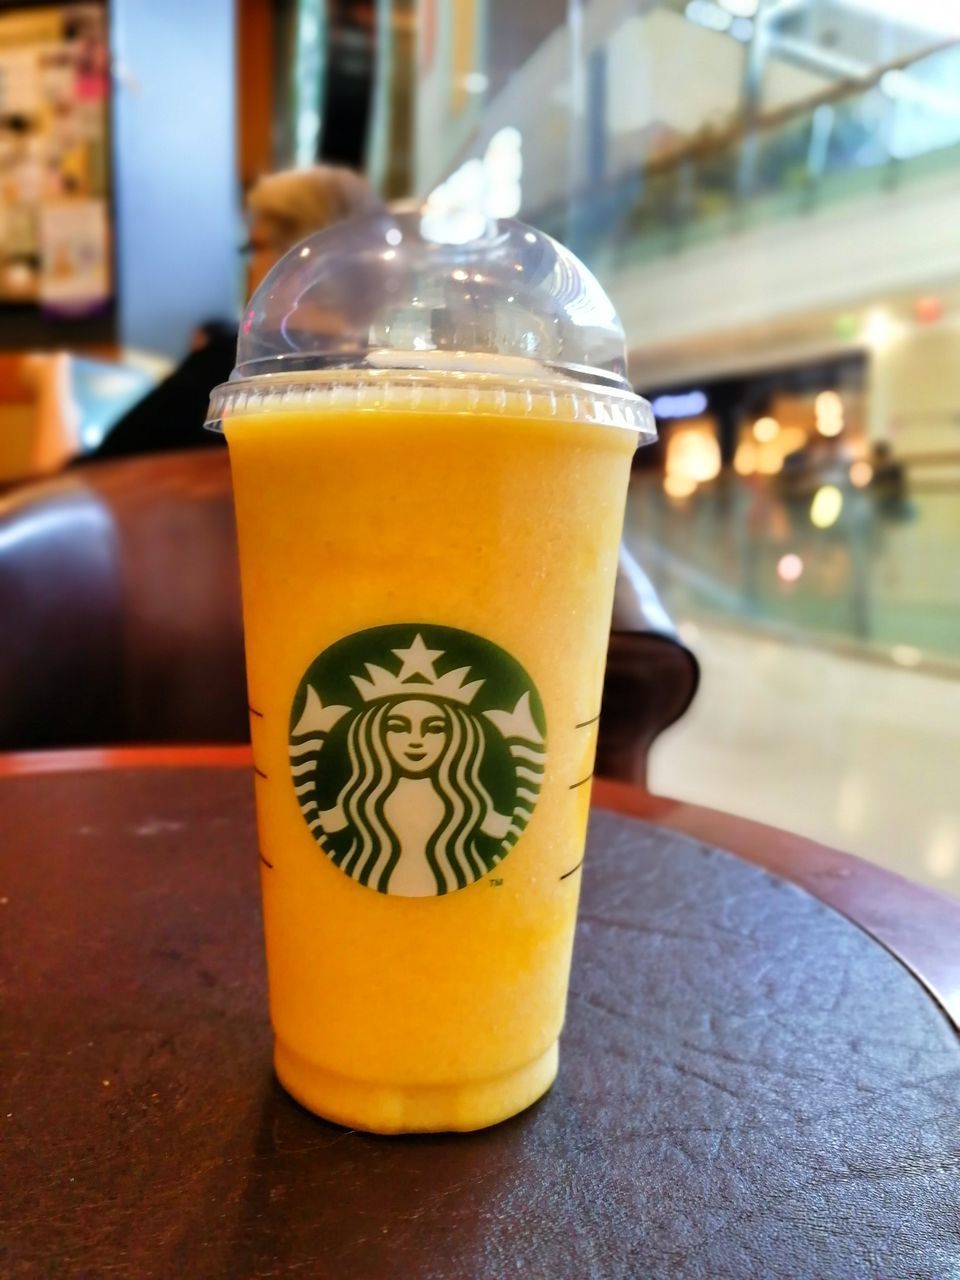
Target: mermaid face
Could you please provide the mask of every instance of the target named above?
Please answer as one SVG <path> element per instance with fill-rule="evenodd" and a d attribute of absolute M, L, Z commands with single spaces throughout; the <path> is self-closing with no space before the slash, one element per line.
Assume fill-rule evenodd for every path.
<path fill-rule="evenodd" d="M 446 717 L 436 704 L 422 699 L 406 699 L 391 709 L 386 719 L 385 730 L 386 745 L 392 759 L 404 773 L 420 776 L 427 774 L 435 767 L 441 756 L 449 736 L 449 725 Z"/>

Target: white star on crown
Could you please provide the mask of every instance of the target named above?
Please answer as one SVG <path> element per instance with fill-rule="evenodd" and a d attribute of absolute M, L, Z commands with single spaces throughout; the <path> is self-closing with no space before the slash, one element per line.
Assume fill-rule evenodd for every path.
<path fill-rule="evenodd" d="M 435 669 L 435 661 L 444 655 L 442 650 L 429 650 L 421 637 L 419 633 L 408 648 L 391 650 L 401 661 L 400 672 L 392 673 L 377 664 L 365 663 L 368 678 L 352 675 L 352 679 L 365 703 L 376 699 L 401 695 L 408 697 L 422 695 L 445 698 L 465 705 L 469 704 L 484 683 L 483 679 L 466 683 L 471 668 L 465 666 L 438 676 Z"/>

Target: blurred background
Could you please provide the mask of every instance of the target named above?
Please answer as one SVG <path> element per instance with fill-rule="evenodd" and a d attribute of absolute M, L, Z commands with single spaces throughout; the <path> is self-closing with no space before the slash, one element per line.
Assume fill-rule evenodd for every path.
<path fill-rule="evenodd" d="M 361 171 L 380 198 L 429 197 L 440 212 L 474 204 L 542 226 L 582 256 L 614 298 L 626 328 L 633 384 L 654 403 L 661 441 L 637 456 L 623 538 L 702 664 L 702 690 L 689 713 L 655 743 L 648 768 L 651 789 L 798 831 L 960 893 L 960 791 L 955 784 L 960 716 L 960 5 L 951 0 L 180 0 L 0 5 L 0 575 L 1 744 L 7 749 L 85 741 L 77 721 L 56 716 L 67 683 L 97 698 L 96 663 L 133 666 L 130 616 L 103 631 L 111 554 L 129 590 L 176 576 L 170 565 L 230 536 L 228 516 L 202 535 L 185 511 L 149 520 L 143 458 L 107 473 L 112 431 L 176 368 L 234 334 L 258 242 L 244 215 L 245 196 L 265 172 L 323 162 Z M 43 669 L 52 701 L 14 708 L 37 646 L 20 624 L 32 609 L 63 650 L 88 650 L 87 666 L 55 654 Z M 207 698 L 219 673 L 173 689 L 153 679 L 145 738 L 164 737 L 164 706 Z M 140 617 L 144 648 L 215 609 L 199 590 L 174 621 Z M 204 490 L 170 463 L 159 486 Z M 116 552 L 122 504 L 141 521 Z M 45 560 L 28 557 L 59 530 L 66 541 Z M 201 400 L 219 377 L 195 366 Z M 93 740 L 121 736 L 104 720 Z M 209 736 L 199 713 L 192 736 Z"/>

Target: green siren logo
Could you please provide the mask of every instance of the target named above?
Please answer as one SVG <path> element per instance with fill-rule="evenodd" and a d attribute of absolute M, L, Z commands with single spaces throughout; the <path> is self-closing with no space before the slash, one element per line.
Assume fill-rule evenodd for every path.
<path fill-rule="evenodd" d="M 383 893 L 411 897 L 441 895 L 468 886 L 489 873 L 516 843 L 536 806 L 545 767 L 545 718 L 539 695 L 523 668 L 504 650 L 475 634 L 440 626 L 405 624 L 373 628 L 342 639 L 320 654 L 308 668 L 294 697 L 290 723 L 291 774 L 300 809 L 319 846 L 341 870 L 358 882 Z"/>

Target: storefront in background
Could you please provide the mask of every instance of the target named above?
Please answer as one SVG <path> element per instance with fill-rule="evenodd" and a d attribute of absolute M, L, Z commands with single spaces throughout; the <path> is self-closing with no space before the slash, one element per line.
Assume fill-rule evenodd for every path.
<path fill-rule="evenodd" d="M 643 389 L 654 406 L 660 437 L 657 447 L 638 453 L 638 466 L 662 472 L 664 489 L 668 496 L 681 501 L 730 472 L 742 478 L 795 476 L 843 461 L 849 468 L 867 455 L 865 398 L 866 358 L 860 354 L 790 368 L 771 370 L 687 386 Z"/>

